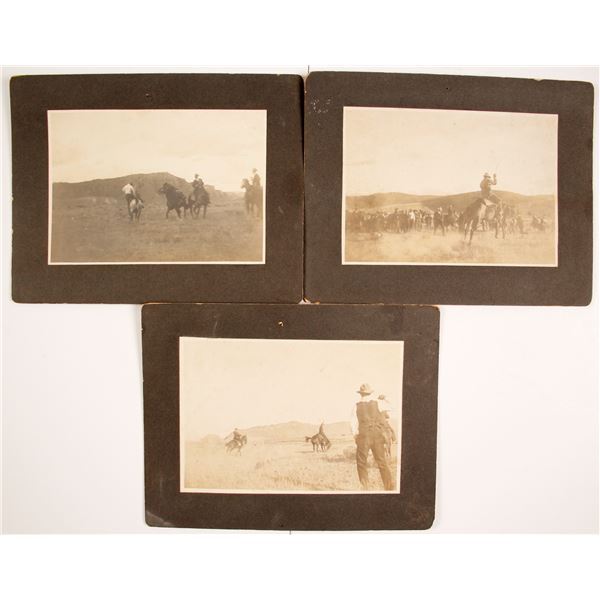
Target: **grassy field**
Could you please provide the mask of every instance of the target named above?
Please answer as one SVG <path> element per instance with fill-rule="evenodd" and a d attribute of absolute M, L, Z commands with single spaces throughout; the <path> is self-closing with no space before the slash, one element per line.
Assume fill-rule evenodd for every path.
<path fill-rule="evenodd" d="M 311 444 L 299 441 L 282 442 L 254 441 L 250 440 L 239 455 L 225 453 L 224 447 L 210 447 L 197 443 L 187 443 L 185 450 L 185 469 L 184 476 L 185 488 L 224 490 L 291 491 L 358 492 L 362 491 L 357 477 L 355 456 L 356 448 L 353 438 L 349 435 L 331 440 L 333 446 L 326 452 L 313 452 Z M 369 460 L 370 490 L 383 491 L 381 478 L 371 455 Z M 397 444 L 392 449 L 391 468 L 395 483 L 397 466 Z"/>
<path fill-rule="evenodd" d="M 384 233 L 379 237 L 368 234 L 348 233 L 346 239 L 345 258 L 346 262 L 380 262 L 425 263 L 487 264 L 510 265 L 555 265 L 555 247 L 554 232 L 551 227 L 546 232 L 530 231 L 524 234 L 519 233 L 507 234 L 505 239 L 495 237 L 494 231 L 476 231 L 471 245 L 464 241 L 462 232 L 454 230 L 448 232 L 443 237 L 439 231 L 435 237 L 431 231 L 414 231 L 407 233 Z"/>
<path fill-rule="evenodd" d="M 129 222 L 125 201 L 112 198 L 93 198 L 63 199 L 54 203 L 52 215 L 51 262 L 174 262 L 231 261 L 262 262 L 262 220 L 246 216 L 242 201 L 222 205 L 214 204 L 208 207 L 207 217 L 179 219 L 173 210 L 165 220 L 165 204 L 148 205 L 142 214 L 139 222 Z"/>

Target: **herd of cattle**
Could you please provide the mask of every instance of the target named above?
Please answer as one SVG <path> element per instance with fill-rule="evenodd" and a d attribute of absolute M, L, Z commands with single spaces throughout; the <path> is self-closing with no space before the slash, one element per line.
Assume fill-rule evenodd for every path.
<path fill-rule="evenodd" d="M 358 209 L 348 210 L 346 214 L 346 228 L 348 232 L 379 234 L 386 232 L 391 233 L 407 233 L 411 231 L 432 231 L 435 235 L 438 231 L 444 236 L 447 230 L 463 231 L 468 224 L 468 209 L 460 213 L 451 206 L 444 212 L 440 207 L 435 211 L 424 209 L 395 209 L 391 211 L 381 210 L 371 211 Z M 497 238 L 501 231 L 503 238 L 506 233 L 526 233 L 527 225 L 523 217 L 515 207 L 508 205 L 503 205 L 499 207 L 488 207 L 483 218 L 479 220 L 477 227 L 482 231 L 495 230 Z M 547 223 L 543 216 L 531 215 L 530 227 L 538 231 L 546 231 Z"/>

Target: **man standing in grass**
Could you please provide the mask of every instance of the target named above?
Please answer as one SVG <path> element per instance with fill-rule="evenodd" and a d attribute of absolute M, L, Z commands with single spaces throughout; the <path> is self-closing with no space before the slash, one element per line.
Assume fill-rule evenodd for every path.
<path fill-rule="evenodd" d="M 380 405 L 386 399 L 368 399 L 373 392 L 369 384 L 362 384 L 357 392 L 361 399 L 355 403 L 351 420 L 351 427 L 357 447 L 356 457 L 358 477 L 363 489 L 369 489 L 368 469 L 367 464 L 368 456 L 371 451 L 379 469 L 385 491 L 394 490 L 391 472 L 386 455 L 386 436 L 388 432 L 388 426 L 384 414 L 386 408 Z"/>

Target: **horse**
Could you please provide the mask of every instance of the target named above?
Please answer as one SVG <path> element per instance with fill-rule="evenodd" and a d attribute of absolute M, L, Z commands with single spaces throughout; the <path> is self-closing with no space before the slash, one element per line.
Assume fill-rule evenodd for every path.
<path fill-rule="evenodd" d="M 128 209 L 129 221 L 130 223 L 134 221 L 139 221 L 142 211 L 144 207 L 143 201 L 139 198 L 133 197 L 128 202 Z"/>
<path fill-rule="evenodd" d="M 447 230 L 454 229 L 458 226 L 458 216 L 456 211 L 451 210 L 443 216 L 444 225 Z"/>
<path fill-rule="evenodd" d="M 318 433 L 312 436 L 305 436 L 305 442 L 311 442 L 313 447 L 313 452 L 324 452 L 330 448 L 331 443 L 327 437 L 324 434 Z"/>
<path fill-rule="evenodd" d="M 187 204 L 184 211 L 184 216 L 188 209 L 194 219 L 199 217 L 201 207 L 203 207 L 203 218 L 206 218 L 207 207 L 210 203 L 209 195 L 205 188 L 199 186 L 194 188 L 192 192 L 187 199 Z"/>
<path fill-rule="evenodd" d="M 384 440 L 384 449 L 385 455 L 389 458 L 391 458 L 391 451 L 392 445 L 396 440 L 396 436 L 394 431 L 389 424 L 382 432 Z"/>
<path fill-rule="evenodd" d="M 509 216 L 509 212 L 508 208 L 502 204 L 498 204 L 496 208 L 493 220 L 495 227 L 495 238 L 498 239 L 500 230 L 502 233 L 502 239 L 505 239 L 506 235 L 507 221 L 507 217 Z"/>
<path fill-rule="evenodd" d="M 546 228 L 546 224 L 545 219 L 544 217 L 538 217 L 534 215 L 533 214 L 531 223 L 532 229 L 534 229 L 538 231 L 545 232 Z"/>
<path fill-rule="evenodd" d="M 181 210 L 183 207 L 184 211 L 184 217 L 187 206 L 187 199 L 184 193 L 179 190 L 169 183 L 165 182 L 158 191 L 159 194 L 165 195 L 167 203 L 167 208 L 165 218 L 168 218 L 171 210 L 176 210 L 179 219 L 182 219 Z"/>
<path fill-rule="evenodd" d="M 442 235 L 445 236 L 446 230 L 444 215 L 440 211 L 436 211 L 433 216 L 433 234 L 436 234 L 438 228 L 441 229 Z"/>
<path fill-rule="evenodd" d="M 247 435 L 243 435 L 238 439 L 234 438 L 225 444 L 226 451 L 228 454 L 237 449 L 237 454 L 241 456 L 241 450 L 243 446 L 247 444 Z"/>
<path fill-rule="evenodd" d="M 262 186 L 253 186 L 248 179 L 244 177 L 240 187 L 245 190 L 245 198 L 246 214 L 254 216 L 258 218 L 262 216 L 262 203 L 263 193 Z"/>
<path fill-rule="evenodd" d="M 484 198 L 479 198 L 468 207 L 467 207 L 462 215 L 462 225 L 464 229 L 464 239 L 466 240 L 469 235 L 469 245 L 471 245 L 474 232 L 477 230 L 479 224 L 485 222 L 487 211 L 489 205 Z"/>

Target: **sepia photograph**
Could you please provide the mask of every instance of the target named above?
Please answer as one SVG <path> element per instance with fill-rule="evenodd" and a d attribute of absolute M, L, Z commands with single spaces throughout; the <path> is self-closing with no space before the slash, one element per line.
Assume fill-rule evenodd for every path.
<path fill-rule="evenodd" d="M 414 264 L 557 267 L 558 263 L 558 114 L 548 114 L 404 108 L 345 107 L 343 114 L 342 264 L 405 265 Z"/>
<path fill-rule="evenodd" d="M 138 110 L 99 110 L 48 110 L 49 188 L 48 264 L 237 263 L 265 263 L 265 216 L 267 110 L 168 109 Z"/>
<path fill-rule="evenodd" d="M 363 340 L 228 339 L 179 337 L 180 488 L 181 492 L 325 494 L 396 493 L 400 492 L 400 441 L 402 418 L 403 342 Z"/>

